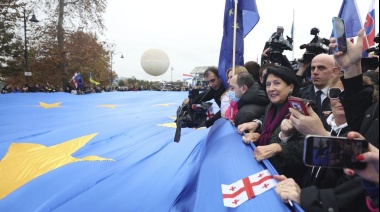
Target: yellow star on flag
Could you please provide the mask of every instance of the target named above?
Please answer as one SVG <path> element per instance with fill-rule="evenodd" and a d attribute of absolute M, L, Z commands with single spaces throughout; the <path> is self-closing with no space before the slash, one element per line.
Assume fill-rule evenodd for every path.
<path fill-rule="evenodd" d="M 39 102 L 40 106 L 46 109 L 57 108 L 61 107 L 60 105 L 63 103 L 61 102 L 50 104 L 48 104 L 43 102 Z"/>
<path fill-rule="evenodd" d="M 174 103 L 168 103 L 164 104 L 158 104 L 153 106 L 158 106 L 169 107 L 171 105 L 176 104 Z"/>
<path fill-rule="evenodd" d="M 113 109 L 116 108 L 117 105 L 107 104 L 102 104 L 104 105 L 99 105 L 98 108 L 109 108 Z"/>
<path fill-rule="evenodd" d="M 48 147 L 40 144 L 26 143 L 12 143 L 4 157 L 0 162 L 0 200 L 15 190 L 34 179 L 53 170 L 74 162 L 85 161 L 90 161 L 94 162 L 101 161 L 116 161 L 112 159 L 103 158 L 96 156 L 90 156 L 80 159 L 72 157 L 71 155 L 81 148 L 98 134 L 89 135 L 74 139 L 63 143 Z"/>

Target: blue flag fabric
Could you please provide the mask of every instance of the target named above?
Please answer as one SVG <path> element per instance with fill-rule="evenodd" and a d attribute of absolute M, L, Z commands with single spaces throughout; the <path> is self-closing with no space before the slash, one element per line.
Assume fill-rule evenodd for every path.
<path fill-rule="evenodd" d="M 260 18 L 256 4 L 256 0 L 240 0 L 238 3 L 237 26 L 236 37 L 236 53 L 235 51 L 236 65 L 244 65 L 244 39 L 248 34 L 257 24 Z M 228 87 L 227 80 L 226 71 L 232 67 L 233 51 L 234 20 L 234 16 L 235 0 L 226 0 L 224 16 L 223 35 L 221 46 L 219 61 L 218 71 L 221 78 L 225 87 Z"/>
<path fill-rule="evenodd" d="M 339 17 L 343 19 L 345 23 L 346 33 L 347 38 L 352 38 L 357 36 L 358 32 L 362 29 L 362 25 L 358 10 L 356 3 L 356 0 L 343 0 L 338 16 Z"/>
<path fill-rule="evenodd" d="M 183 98 L 187 96 L 187 92 L 111 92 L 106 93 L 83 95 L 73 95 L 65 93 L 8 94 L 0 96 L 0 116 L 2 120 L 0 131 L 0 196 L 4 190 L 12 186 L 19 179 L 3 180 L 15 171 L 15 167 L 21 167 L 19 178 L 27 177 L 33 172 L 31 168 L 37 159 L 46 163 L 37 169 L 44 169 L 52 162 L 64 162 L 64 164 L 33 178 L 13 190 L 0 199 L 0 211 L 227 211 L 223 204 L 220 184 L 228 184 L 262 170 L 269 169 L 273 175 L 275 171 L 267 161 L 263 164 L 255 161 L 252 156 L 253 146 L 247 146 L 241 141 L 241 137 L 229 121 L 218 120 L 211 129 L 183 129 L 180 143 L 173 142 L 175 132 L 174 115 Z M 234 211 L 292 211 L 278 198 L 273 189 L 241 205 Z M 71 158 L 64 158 L 50 152 L 54 147 L 62 152 L 81 142 L 82 146 L 69 153 Z M 28 156 L 31 150 L 38 150 L 38 154 L 33 154 L 23 159 L 24 163 L 16 164 L 19 158 L 11 156 L 23 153 Z M 94 135 L 87 143 L 83 143 L 85 135 Z M 296 204 L 295 211 L 302 211 Z"/>

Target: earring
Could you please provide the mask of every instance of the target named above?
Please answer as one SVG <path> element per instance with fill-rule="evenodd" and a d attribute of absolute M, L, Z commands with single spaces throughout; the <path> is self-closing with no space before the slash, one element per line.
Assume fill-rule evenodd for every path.
<path fill-rule="evenodd" d="M 290 98 L 291 94 L 292 96 L 293 90 L 290 90 L 289 93 L 288 97 L 289 96 Z"/>

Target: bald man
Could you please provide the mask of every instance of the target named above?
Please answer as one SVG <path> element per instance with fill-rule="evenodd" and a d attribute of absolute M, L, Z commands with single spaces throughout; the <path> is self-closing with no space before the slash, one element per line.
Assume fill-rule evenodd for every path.
<path fill-rule="evenodd" d="M 313 58 L 311 65 L 311 76 L 312 84 L 306 87 L 301 90 L 302 98 L 313 100 L 317 105 L 318 109 L 318 113 L 327 131 L 331 128 L 329 126 L 326 122 L 326 120 L 331 111 L 330 102 L 327 95 L 329 89 L 328 84 L 329 80 L 341 73 L 340 69 L 337 65 L 333 56 L 334 55 L 320 54 Z"/>

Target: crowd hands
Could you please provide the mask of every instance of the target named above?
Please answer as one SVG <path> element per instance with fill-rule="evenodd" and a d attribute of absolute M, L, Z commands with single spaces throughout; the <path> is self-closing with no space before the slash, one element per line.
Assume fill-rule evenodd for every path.
<path fill-rule="evenodd" d="M 210 89 L 197 96 L 195 103 L 214 99 L 220 109 L 218 115 L 208 120 L 207 127 L 211 127 L 215 120 L 221 118 L 227 119 L 236 126 L 245 144 L 254 143 L 256 147 L 252 156 L 258 161 L 269 160 L 276 169 L 280 175 L 275 177 L 279 182 L 276 188 L 276 194 L 287 204 L 291 201 L 297 202 L 305 211 L 378 211 L 379 160 L 378 91 L 379 68 L 363 73 L 361 61 L 362 54 L 364 30 L 360 30 L 355 44 L 348 40 L 348 52 L 318 53 L 310 61 L 304 60 L 300 67 L 301 71 L 292 69 L 278 64 L 269 63 L 260 65 L 251 61 L 242 66 L 238 66 L 227 71 L 228 87 L 224 87 L 216 68 L 212 67 L 205 72 L 205 77 Z M 352 162 L 360 162 L 368 164 L 364 169 L 350 169 L 346 167 L 332 168 L 328 165 L 322 166 L 306 166 L 303 159 L 304 149 L 304 140 L 308 135 L 336 137 L 345 137 L 350 140 L 363 139 L 369 142 L 368 152 L 355 154 Z M 288 101 L 289 97 L 298 97 L 305 106 L 305 111 L 295 107 Z M 327 152 L 323 157 L 327 157 L 336 164 L 342 161 L 341 155 Z M 329 50 L 336 49 L 336 39 L 331 38 L 328 43 Z M 304 76 L 306 68 L 310 68 L 310 78 Z M 185 99 L 183 104 L 188 104 L 190 99 Z M 264 54 L 268 54 L 268 48 L 264 48 Z"/>

